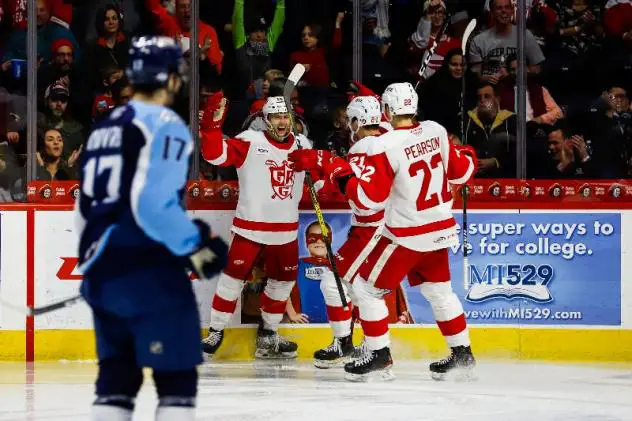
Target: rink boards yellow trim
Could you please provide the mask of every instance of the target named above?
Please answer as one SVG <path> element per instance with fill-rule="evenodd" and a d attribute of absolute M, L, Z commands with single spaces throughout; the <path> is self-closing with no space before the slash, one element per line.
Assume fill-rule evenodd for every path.
<path fill-rule="evenodd" d="M 611 361 L 632 362 L 632 330 L 612 329 L 539 329 L 470 327 L 473 350 L 479 358 L 524 359 L 562 361 Z M 35 357 L 36 361 L 51 360 L 78 360 L 95 359 L 93 330 L 37 330 L 35 334 Z M 446 345 L 438 330 L 432 327 L 392 327 L 391 332 L 393 353 L 397 359 L 430 358 L 446 353 Z M 249 360 L 254 353 L 255 328 L 235 328 L 227 330 L 224 344 L 215 358 L 230 360 Z M 280 332 L 299 343 L 299 358 L 312 359 L 313 351 L 331 342 L 331 330 L 327 327 L 311 327 L 307 328 L 282 328 Z M 0 361 L 25 361 L 25 331 L 0 331 Z M 356 342 L 361 341 L 361 329 L 357 329 Z"/>

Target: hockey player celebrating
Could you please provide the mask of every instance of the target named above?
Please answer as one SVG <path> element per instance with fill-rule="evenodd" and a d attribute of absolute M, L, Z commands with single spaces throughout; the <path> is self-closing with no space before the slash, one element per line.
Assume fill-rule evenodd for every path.
<path fill-rule="evenodd" d="M 182 53 L 171 37 L 142 37 L 132 42 L 127 75 L 135 90 L 133 100 L 127 105 L 113 111 L 109 117 L 97 125 L 89 137 L 83 154 L 80 192 L 75 211 L 80 237 L 79 245 L 80 269 L 84 275 L 81 292 L 92 309 L 99 362 L 96 395 L 91 419 L 95 421 L 131 421 L 136 396 L 143 382 L 143 367 L 151 367 L 159 401 L 155 420 L 193 420 L 197 385 L 196 365 L 203 361 L 199 342 L 199 316 L 196 301 L 186 268 L 193 270 L 201 278 L 210 278 L 223 269 L 228 246 L 220 239 L 211 239 L 209 227 L 203 221 L 191 221 L 182 206 L 182 193 L 186 184 L 193 142 L 187 127 L 177 114 L 168 108 L 182 85 L 185 71 Z"/>
<path fill-rule="evenodd" d="M 220 277 L 212 303 L 211 320 L 208 337 L 203 340 L 203 350 L 208 354 L 214 354 L 222 343 L 223 331 L 234 311 L 245 282 L 258 258 L 262 255 L 268 277 L 267 284 L 261 297 L 261 313 L 263 322 L 258 331 L 255 356 L 259 358 L 293 358 L 297 356 L 297 344 L 278 335 L 277 330 L 286 308 L 286 304 L 296 280 L 298 264 L 298 205 L 303 193 L 304 173 L 298 172 L 290 166 L 288 155 L 297 149 L 297 141 L 305 148 L 312 143 L 302 135 L 295 136 L 292 132 L 288 110 L 282 96 L 268 98 L 262 110 L 267 127 L 266 131 L 247 130 L 234 138 L 223 140 L 220 126 L 223 112 L 221 105 L 213 118 L 202 123 L 202 154 L 212 165 L 227 166 L 234 165 L 237 169 L 240 193 L 232 229 L 234 234 L 228 257 L 228 264 Z"/>
<path fill-rule="evenodd" d="M 351 228 L 348 238 L 335 255 L 336 266 L 343 281 L 343 289 L 349 302 L 350 283 L 362 262 L 376 243 L 373 239 L 384 218 L 384 209 L 376 210 L 357 207 L 354 202 L 349 201 L 352 212 Z M 319 368 L 327 368 L 342 364 L 354 353 L 352 338 L 352 309 L 343 307 L 333 272 L 326 269 L 321 278 L 320 287 L 324 297 L 329 321 L 333 331 L 334 338 L 332 343 L 326 348 L 316 351 L 314 355 L 314 365 Z M 349 151 L 347 159 L 356 176 L 360 177 L 366 169 L 366 154 L 370 147 L 384 131 L 380 126 L 381 110 L 379 101 L 373 96 L 360 96 L 354 98 L 347 107 L 348 127 L 351 133 L 353 144 Z M 320 168 L 318 163 L 332 158 L 328 151 L 303 150 L 294 152 L 289 156 L 297 170 L 312 170 Z M 353 295 L 351 301 L 355 302 Z"/>
<path fill-rule="evenodd" d="M 385 134 L 372 145 L 364 172 L 356 177 L 351 166 L 339 157 L 323 162 L 324 171 L 358 208 L 380 210 L 386 203 L 385 226 L 382 236 L 361 267 L 353 285 L 353 291 L 359 305 L 361 322 L 369 351 L 363 357 L 345 365 L 346 379 L 359 382 L 371 377 L 393 379 L 386 306 L 383 297 L 386 291 L 391 290 L 407 276 L 411 286 L 420 286 L 421 292 L 431 305 L 436 321 L 452 352 L 448 358 L 429 365 L 434 377 L 441 377 L 455 368 L 471 369 L 475 363 L 461 303 L 451 288 L 448 258 L 448 247 L 458 244 L 456 223 L 451 213 L 453 200 L 449 185 L 466 183 L 475 172 L 476 155 L 470 148 L 453 146 L 449 141 L 446 130 L 433 121 L 415 122 L 418 98 L 414 88 L 408 82 L 389 85 L 382 97 L 384 112 L 396 130 Z"/>

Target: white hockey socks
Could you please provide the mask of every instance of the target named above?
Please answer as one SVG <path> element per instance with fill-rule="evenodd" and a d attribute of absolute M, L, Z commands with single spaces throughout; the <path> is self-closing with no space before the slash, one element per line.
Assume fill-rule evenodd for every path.
<path fill-rule="evenodd" d="M 357 276 L 353 284 L 353 288 L 358 300 L 361 323 L 364 333 L 367 347 L 371 350 L 377 350 L 390 346 L 390 337 L 388 329 L 388 309 L 383 296 L 388 291 L 376 288 L 372 285 L 368 284 L 362 277 Z"/>
<path fill-rule="evenodd" d="M 216 330 L 223 330 L 228 323 L 234 312 L 239 298 L 244 287 L 245 281 L 236 279 L 222 272 L 219 278 L 217 288 L 212 302 L 211 319 L 210 327 Z"/>
<path fill-rule="evenodd" d="M 423 296 L 427 299 L 431 306 L 437 324 L 449 347 L 464 346 L 470 346 L 470 340 L 462 305 L 460 301 L 452 289 L 451 282 L 428 282 L 421 284 L 420 289 Z"/>
<path fill-rule="evenodd" d="M 264 292 L 261 296 L 260 300 L 261 306 L 261 313 L 263 321 L 263 327 L 268 330 L 277 331 L 279 325 L 285 312 L 287 302 L 295 283 L 294 281 L 290 282 L 283 282 L 272 279 L 268 279 Z"/>
<path fill-rule="evenodd" d="M 342 303 L 336 282 L 332 271 L 327 269 L 324 272 L 321 278 L 320 288 L 326 304 L 327 316 L 331 327 L 333 331 L 333 336 L 337 338 L 342 338 L 351 335 L 351 323 L 352 315 L 351 306 L 346 310 L 342 307 Z M 343 290 L 348 304 L 350 301 L 347 283 L 343 281 Z"/>
<path fill-rule="evenodd" d="M 128 409 L 117 406 L 107 405 L 93 405 L 91 413 L 91 421 L 131 421 L 132 419 L 133 411 Z"/>
<path fill-rule="evenodd" d="M 162 406 L 159 406 L 156 411 L 155 421 L 195 421 L 195 408 L 193 407 Z"/>

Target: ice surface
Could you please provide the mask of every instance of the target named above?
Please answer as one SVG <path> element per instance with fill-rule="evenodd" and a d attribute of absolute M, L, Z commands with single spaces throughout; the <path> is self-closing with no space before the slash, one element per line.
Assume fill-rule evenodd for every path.
<path fill-rule="evenodd" d="M 394 382 L 357 384 L 343 381 L 341 369 L 319 370 L 304 362 L 273 363 L 269 362 L 210 362 L 201 367 L 197 420 L 247 421 L 274 420 L 292 421 L 297 420 L 432 420 L 485 421 L 492 420 L 515 421 L 597 421 L 632 420 L 632 367 L 611 365 L 574 365 L 481 361 L 477 369 L 477 380 L 472 382 L 437 382 L 430 379 L 426 362 L 396 361 Z M 33 366 L 15 363 L 0 363 L 0 421 L 35 420 L 88 420 L 96 368 L 94 363 L 38 363 Z M 135 420 L 152 420 L 156 398 L 149 381 L 140 392 Z"/>

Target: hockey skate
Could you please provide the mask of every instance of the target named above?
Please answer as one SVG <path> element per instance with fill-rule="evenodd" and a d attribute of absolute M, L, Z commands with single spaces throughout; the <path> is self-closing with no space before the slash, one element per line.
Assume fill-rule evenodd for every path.
<path fill-rule="evenodd" d="M 261 326 L 260 326 L 257 333 L 256 344 L 255 358 L 264 359 L 291 359 L 297 357 L 297 344 L 284 338 L 274 331 L 265 329 Z"/>
<path fill-rule="evenodd" d="M 354 360 L 362 358 L 365 353 L 369 352 L 369 351 L 366 345 L 366 339 L 363 339 L 361 343 L 359 345 L 355 346 L 354 347 L 352 354 L 350 356 L 350 360 Z"/>
<path fill-rule="evenodd" d="M 431 363 L 429 367 L 433 379 L 438 380 L 444 380 L 450 377 L 453 377 L 458 380 L 469 380 L 473 379 L 473 370 L 476 364 L 475 360 L 470 347 L 460 346 L 451 348 L 451 353 L 448 357 L 436 362 Z"/>
<path fill-rule="evenodd" d="M 218 349 L 221 345 L 223 340 L 224 334 L 223 330 L 215 330 L 209 327 L 209 332 L 207 337 L 202 340 L 202 348 L 204 353 L 210 357 L 214 355 L 214 354 Z"/>
<path fill-rule="evenodd" d="M 325 369 L 342 365 L 348 361 L 355 351 L 352 341 L 352 335 L 340 338 L 334 338 L 332 343 L 328 347 L 318 350 L 314 354 L 314 366 L 318 368 Z"/>
<path fill-rule="evenodd" d="M 366 353 L 359 359 L 348 363 L 344 366 L 345 372 L 345 379 L 349 381 L 360 382 L 365 382 L 375 380 L 389 381 L 395 378 L 392 369 L 393 362 L 391 357 L 389 348 L 386 347 L 379 350 L 373 351 L 367 349 Z"/>

